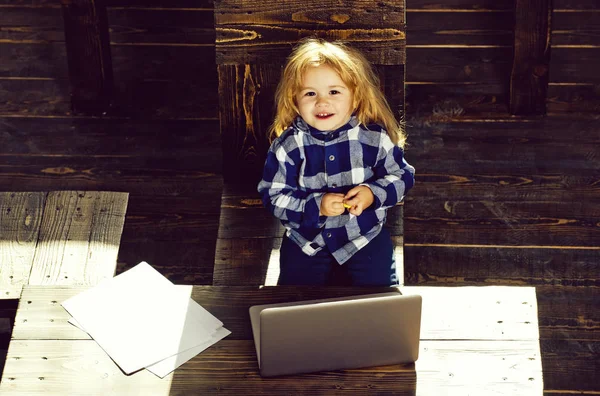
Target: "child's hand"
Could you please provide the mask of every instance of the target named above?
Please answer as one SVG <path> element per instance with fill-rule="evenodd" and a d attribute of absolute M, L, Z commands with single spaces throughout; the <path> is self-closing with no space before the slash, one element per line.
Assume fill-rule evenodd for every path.
<path fill-rule="evenodd" d="M 327 193 L 322 196 L 320 211 L 320 215 L 329 216 L 336 216 L 340 215 L 344 213 L 345 209 L 343 205 L 344 195 L 339 193 Z"/>
<path fill-rule="evenodd" d="M 344 198 L 343 203 L 346 207 L 350 206 L 348 209 L 349 213 L 358 216 L 367 208 L 372 204 L 374 200 L 374 196 L 370 188 L 366 186 L 359 185 L 359 186 L 353 188 L 347 192 Z"/>

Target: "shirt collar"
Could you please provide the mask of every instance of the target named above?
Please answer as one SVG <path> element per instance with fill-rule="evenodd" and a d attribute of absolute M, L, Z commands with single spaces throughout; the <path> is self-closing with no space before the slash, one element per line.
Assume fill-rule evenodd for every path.
<path fill-rule="evenodd" d="M 298 129 L 305 132 L 318 139 L 323 141 L 336 139 L 343 132 L 352 129 L 359 124 L 357 117 L 354 115 L 352 115 L 347 123 L 343 125 L 335 130 L 331 131 L 322 131 L 315 128 L 306 123 L 299 115 L 293 122 L 293 126 Z"/>

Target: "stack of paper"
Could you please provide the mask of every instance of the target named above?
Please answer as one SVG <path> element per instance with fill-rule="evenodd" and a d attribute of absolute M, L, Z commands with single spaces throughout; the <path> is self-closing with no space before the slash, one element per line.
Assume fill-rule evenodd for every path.
<path fill-rule="evenodd" d="M 223 323 L 190 298 L 192 287 L 175 285 L 146 263 L 142 262 L 133 268 L 86 291 L 63 302 L 62 305 L 73 317 L 70 322 L 88 333 L 104 350 L 127 375 L 144 368 L 162 378 L 193 357 L 231 333 L 223 327 Z"/>

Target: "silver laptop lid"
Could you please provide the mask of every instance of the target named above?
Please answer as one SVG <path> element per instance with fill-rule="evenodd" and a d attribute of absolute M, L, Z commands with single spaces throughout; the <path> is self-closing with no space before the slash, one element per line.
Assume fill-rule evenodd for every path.
<path fill-rule="evenodd" d="M 421 297 L 417 295 L 403 296 L 399 293 L 393 292 L 369 295 L 256 306 L 250 308 L 250 314 L 261 375 L 267 376 L 364 367 L 409 362 L 413 362 L 418 358 L 421 310 Z"/>

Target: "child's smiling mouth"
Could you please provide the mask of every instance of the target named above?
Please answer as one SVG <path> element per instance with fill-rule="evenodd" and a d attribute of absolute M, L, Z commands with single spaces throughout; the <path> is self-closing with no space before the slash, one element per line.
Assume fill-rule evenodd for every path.
<path fill-rule="evenodd" d="M 333 116 L 335 114 L 329 113 L 318 113 L 317 115 L 316 113 L 316 118 L 321 119 L 327 119 Z"/>

